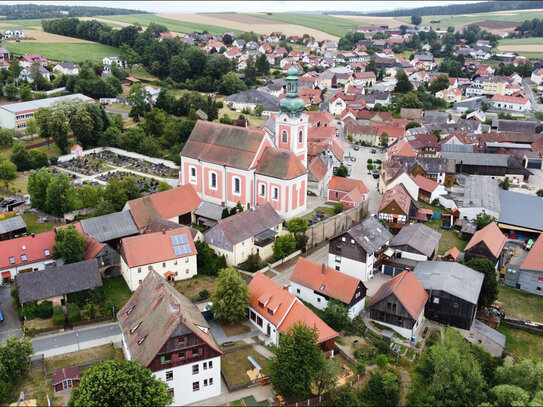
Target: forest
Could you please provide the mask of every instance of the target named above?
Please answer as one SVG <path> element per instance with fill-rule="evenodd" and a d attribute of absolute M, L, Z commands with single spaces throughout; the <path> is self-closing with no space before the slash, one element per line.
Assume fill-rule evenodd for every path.
<path fill-rule="evenodd" d="M 147 12 L 131 9 L 127 9 L 103 7 L 77 6 L 59 6 L 40 4 L 17 4 L 15 5 L 0 5 L 0 15 L 5 16 L 4 19 L 10 20 L 17 19 L 26 19 L 57 18 L 66 16 L 73 17 L 88 17 L 102 15 L 113 15 L 136 14 L 146 13 Z"/>

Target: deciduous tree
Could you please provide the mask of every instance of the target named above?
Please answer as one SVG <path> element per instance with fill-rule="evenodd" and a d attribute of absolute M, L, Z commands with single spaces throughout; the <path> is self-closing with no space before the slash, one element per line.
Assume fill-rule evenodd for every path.
<path fill-rule="evenodd" d="M 478 258 L 476 259 L 472 259 L 466 263 L 466 266 L 480 272 L 484 275 L 484 278 L 479 296 L 478 303 L 481 306 L 490 306 L 498 298 L 498 286 L 496 269 L 493 263 L 489 259 L 483 258 Z"/>
<path fill-rule="evenodd" d="M 236 322 L 246 317 L 249 304 L 250 296 L 248 290 L 248 286 L 242 278 L 240 272 L 230 266 L 219 271 L 218 277 L 216 283 L 216 291 L 211 295 L 212 307 L 212 311 L 218 319 L 231 323 Z"/>
<path fill-rule="evenodd" d="M 84 237 L 80 235 L 75 226 L 71 225 L 64 228 L 59 228 L 55 236 L 55 244 L 53 248 L 53 257 L 56 259 L 62 258 L 66 264 L 74 263 L 83 261 L 86 247 L 86 241 Z"/>
<path fill-rule="evenodd" d="M 74 200 L 75 194 L 74 187 L 66 175 L 62 174 L 56 174 L 47 186 L 45 207 L 47 212 L 55 216 L 59 217 L 74 209 Z"/>
<path fill-rule="evenodd" d="M 345 329 L 350 325 L 349 310 L 342 302 L 336 299 L 330 298 L 327 306 L 324 310 L 324 321 L 332 328 L 337 331 L 341 331 Z"/>
<path fill-rule="evenodd" d="M 0 178 L 4 183 L 6 189 L 9 189 L 9 185 L 11 181 L 15 180 L 17 173 L 17 168 L 15 164 L 5 158 L 4 160 L 0 160 Z"/>

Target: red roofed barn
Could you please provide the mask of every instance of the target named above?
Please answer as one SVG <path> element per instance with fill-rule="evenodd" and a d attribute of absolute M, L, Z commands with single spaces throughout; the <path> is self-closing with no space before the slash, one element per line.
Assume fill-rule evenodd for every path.
<path fill-rule="evenodd" d="M 328 200 L 334 202 L 340 202 L 344 204 L 344 209 L 346 210 L 357 206 L 368 199 L 368 190 L 364 183 L 360 180 L 351 179 L 337 176 L 333 176 L 328 186 Z"/>

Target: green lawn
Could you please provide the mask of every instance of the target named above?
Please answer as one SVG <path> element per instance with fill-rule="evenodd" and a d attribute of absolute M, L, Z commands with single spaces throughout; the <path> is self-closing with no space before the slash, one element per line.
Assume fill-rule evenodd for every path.
<path fill-rule="evenodd" d="M 118 21 L 128 23 L 138 23 L 144 26 L 148 26 L 152 22 L 166 26 L 170 31 L 177 32 L 186 33 L 201 32 L 205 30 L 214 35 L 221 35 L 225 32 L 233 32 L 237 35 L 241 35 L 243 31 L 231 29 L 226 27 L 202 24 L 195 22 L 184 22 L 157 16 L 152 14 L 134 14 L 130 15 L 99 16 L 102 19 L 107 19 L 113 21 Z"/>
<path fill-rule="evenodd" d="M 29 29 L 37 27 L 41 27 L 41 19 L 34 19 L 22 20 L 0 20 L 0 27 L 3 29 L 8 29 L 12 30 L 17 29 Z"/>
<path fill-rule="evenodd" d="M 131 70 L 129 70 L 129 71 L 130 76 L 140 79 L 152 81 L 156 80 L 160 80 L 157 77 L 147 72 L 143 67 L 138 65 Z"/>
<path fill-rule="evenodd" d="M 119 54 L 119 49 L 111 46 L 95 43 L 63 43 L 23 42 L 18 43 L 14 42 L 5 42 L 4 47 L 14 54 L 19 55 L 29 53 L 38 53 L 42 55 L 46 58 L 53 61 L 67 61 L 79 63 L 89 60 L 93 62 L 101 62 L 104 56 L 113 56 Z"/>
<path fill-rule="evenodd" d="M 61 406 L 64 404 L 61 397 L 56 398 L 51 382 L 51 378 L 46 378 L 44 373 L 33 373 L 29 370 L 24 375 L 19 377 L 14 380 L 12 388 L 6 399 L 6 405 L 10 403 L 16 403 L 19 398 L 20 392 L 24 391 L 25 400 L 36 400 L 38 406 L 47 406 L 47 400 L 46 396 L 48 395 L 52 406 Z"/>
<path fill-rule="evenodd" d="M 124 305 L 128 300 L 131 297 L 132 293 L 129 289 L 122 275 L 115 277 L 102 279 L 105 294 L 107 299 L 111 300 L 115 305 L 115 312 L 119 311 Z"/>
<path fill-rule="evenodd" d="M 221 370 L 228 382 L 230 386 L 237 386 L 248 382 L 250 379 L 246 372 L 255 368 L 247 358 L 248 356 L 252 356 L 257 363 L 261 366 L 263 374 L 267 376 L 267 370 L 266 366 L 267 362 L 266 358 L 252 348 L 244 348 L 236 351 L 224 354 L 221 359 Z"/>
<path fill-rule="evenodd" d="M 453 247 L 456 247 L 462 253 L 468 242 L 464 240 L 452 229 L 445 229 L 441 228 L 441 219 L 434 219 L 424 224 L 438 232 L 442 235 L 439 245 L 438 254 L 441 255 L 445 254 L 447 251 Z"/>
<path fill-rule="evenodd" d="M 27 226 L 27 234 L 35 233 L 35 234 L 47 232 L 53 230 L 54 227 L 58 225 L 48 222 L 39 224 L 38 221 L 39 217 L 35 214 L 31 213 L 28 213 L 21 215 Z M 14 217 L 15 215 L 11 216 L 7 216 L 1 219 L 0 220 L 8 219 Z"/>
<path fill-rule="evenodd" d="M 328 15 L 308 14 L 284 13 L 271 13 L 267 14 L 263 13 L 251 13 L 250 15 L 271 20 L 292 24 L 299 25 L 325 32 L 334 36 L 341 37 L 345 35 L 350 28 L 363 25 L 370 25 L 361 21 L 348 20 L 347 16 L 344 18 L 336 17 Z"/>
<path fill-rule="evenodd" d="M 506 353 L 512 356 L 516 359 L 529 359 L 543 361 L 543 347 L 541 346 L 542 340 L 542 336 L 525 330 L 515 328 L 501 324 L 497 330 L 506 336 Z"/>
<path fill-rule="evenodd" d="M 505 312 L 507 316 L 523 319 L 527 319 L 532 321 L 543 322 L 543 297 L 538 295 L 529 293 L 506 286 L 500 285 L 499 290 L 498 300 L 501 304 L 501 311 Z"/>
<path fill-rule="evenodd" d="M 530 37 L 530 38 L 508 39 L 503 39 L 499 41 L 499 45 L 522 45 L 543 44 L 543 38 L 541 37 Z"/>
<path fill-rule="evenodd" d="M 216 276 L 209 276 L 198 274 L 192 278 L 185 280 L 177 281 L 175 285 L 176 290 L 182 294 L 187 297 L 192 301 L 200 301 L 199 293 L 204 290 L 207 290 L 210 295 L 214 293 L 216 289 Z"/>

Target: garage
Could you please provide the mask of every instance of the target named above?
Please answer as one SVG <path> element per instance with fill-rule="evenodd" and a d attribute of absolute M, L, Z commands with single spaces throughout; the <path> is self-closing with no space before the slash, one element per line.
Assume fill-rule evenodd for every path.
<path fill-rule="evenodd" d="M 405 268 L 390 266 L 392 265 L 383 265 L 383 273 L 386 275 L 392 276 L 393 277 L 401 273 L 404 269 Z"/>
<path fill-rule="evenodd" d="M 526 168 L 531 169 L 542 169 L 542 159 L 538 158 L 528 158 L 526 164 Z"/>

